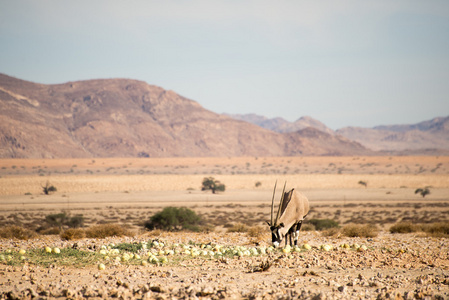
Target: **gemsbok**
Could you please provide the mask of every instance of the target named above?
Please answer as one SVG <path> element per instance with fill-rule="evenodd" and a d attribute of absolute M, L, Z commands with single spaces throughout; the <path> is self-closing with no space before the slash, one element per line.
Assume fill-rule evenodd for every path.
<path fill-rule="evenodd" d="M 271 216 L 271 222 L 266 221 L 270 228 L 272 235 L 272 242 L 275 247 L 279 246 L 285 237 L 285 245 L 287 245 L 287 239 L 289 240 L 290 246 L 293 246 L 292 238 L 293 236 L 294 244 L 296 246 L 298 241 L 299 233 L 302 223 L 309 211 L 309 202 L 306 196 L 299 192 L 293 189 L 287 192 L 285 190 L 286 182 L 284 186 L 277 214 L 275 220 L 273 220 L 274 202 L 276 187 L 277 183 L 276 181 L 272 197 Z"/>

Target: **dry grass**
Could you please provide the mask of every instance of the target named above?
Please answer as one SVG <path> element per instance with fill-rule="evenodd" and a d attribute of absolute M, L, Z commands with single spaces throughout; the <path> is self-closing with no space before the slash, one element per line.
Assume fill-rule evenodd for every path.
<path fill-rule="evenodd" d="M 448 188 L 449 157 L 275 157 L 269 158 L 240 157 L 236 158 L 161 158 L 141 159 L 125 158 L 103 159 L 59 159 L 49 160 L 5 159 L 1 160 L 0 175 L 3 179 L 0 183 L 0 195 L 42 195 L 42 186 L 50 177 L 52 184 L 58 188 L 57 194 L 66 193 L 97 192 L 174 191 L 199 190 L 204 176 L 212 176 L 226 185 L 227 190 L 240 189 L 270 189 L 276 179 L 280 181 L 297 182 L 299 188 L 365 188 L 357 182 L 367 182 L 369 188 L 398 188 L 402 187 L 415 188 L 430 185 L 434 188 Z M 44 170 L 40 174 L 37 170 Z"/>
<path fill-rule="evenodd" d="M 365 189 L 357 183 L 362 177 L 369 182 L 369 189 L 384 188 L 396 189 L 406 187 L 413 189 L 428 185 L 434 188 L 449 188 L 449 183 L 447 175 L 405 175 L 399 174 L 386 176 L 381 175 L 335 174 L 318 174 L 276 175 L 249 174 L 245 175 L 218 175 L 214 177 L 226 185 L 227 190 L 255 190 L 254 182 L 261 181 L 263 187 L 271 189 L 275 181 L 295 183 L 296 188 L 305 189 L 315 189 L 319 188 L 326 189 L 338 188 L 353 189 Z M 89 176 L 83 175 L 71 176 L 60 175 L 52 177 L 52 183 L 59 188 L 57 194 L 93 192 L 125 192 L 129 193 L 141 191 L 186 191 L 195 187 L 199 192 L 203 175 L 93 175 Z M 44 182 L 42 178 L 35 176 L 22 176 L 18 177 L 3 177 L 0 186 L 0 195 L 24 195 L 29 192 L 36 196 L 42 194 L 41 186 Z"/>
<path fill-rule="evenodd" d="M 257 226 L 253 226 L 249 228 L 247 232 L 248 236 L 259 239 L 267 233 L 267 227 Z"/>
<path fill-rule="evenodd" d="M 399 223 L 392 225 L 389 230 L 391 233 L 411 233 L 416 232 L 421 230 L 421 226 L 416 225 L 409 222 L 401 222 Z"/>
<path fill-rule="evenodd" d="M 31 230 L 18 226 L 12 225 L 14 226 L 6 226 L 2 228 L 0 228 L 0 238 L 13 239 L 27 240 L 30 239 L 35 238 L 39 235 L 37 233 Z"/>
<path fill-rule="evenodd" d="M 133 234 L 127 230 L 120 225 L 116 224 L 102 224 L 100 225 L 96 225 L 91 227 L 86 230 L 86 237 L 91 238 L 103 238 L 115 236 L 119 237 L 122 236 L 130 236 Z"/>
<path fill-rule="evenodd" d="M 232 232 L 237 233 L 247 233 L 249 229 L 250 228 L 246 225 L 242 223 L 236 223 L 227 229 L 227 232 L 232 233 Z"/>
<path fill-rule="evenodd" d="M 449 222 L 438 222 L 440 223 L 426 224 L 424 227 L 424 231 L 428 233 L 430 235 L 434 237 L 449 237 Z"/>
<path fill-rule="evenodd" d="M 84 229 L 78 228 L 69 228 L 61 233 L 60 236 L 63 240 L 78 240 L 86 237 L 86 232 Z"/>
<path fill-rule="evenodd" d="M 336 227 L 331 227 L 333 228 L 329 228 L 322 231 L 321 234 L 323 236 L 329 237 L 333 237 L 337 236 L 341 233 L 341 229 Z"/>
<path fill-rule="evenodd" d="M 389 231 L 392 233 L 403 233 L 401 234 L 407 233 L 424 232 L 433 237 L 449 237 L 449 222 L 440 222 L 429 224 L 415 224 L 408 222 L 400 222 L 390 227 Z"/>
<path fill-rule="evenodd" d="M 375 237 L 379 234 L 379 229 L 374 225 L 370 224 L 360 225 L 354 224 L 350 224 L 345 226 L 341 229 L 341 233 L 345 236 L 350 237 L 361 237 L 370 238 Z"/>

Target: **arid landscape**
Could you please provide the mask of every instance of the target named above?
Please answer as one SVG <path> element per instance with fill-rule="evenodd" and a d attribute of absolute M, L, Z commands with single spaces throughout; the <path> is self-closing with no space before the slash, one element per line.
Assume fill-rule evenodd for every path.
<path fill-rule="evenodd" d="M 447 235 L 437 236 L 421 231 L 404 234 L 390 232 L 391 226 L 398 223 L 432 224 L 449 222 L 449 156 L 359 156 L 351 157 L 131 158 L 39 159 L 0 159 L 0 227 L 15 225 L 36 230 L 48 214 L 83 215 L 85 228 L 100 224 L 119 224 L 131 232 L 128 236 L 97 239 L 64 240 L 58 235 L 40 235 L 36 240 L 0 239 L 0 254 L 12 259 L 0 262 L 0 298 L 139 298 L 209 298 L 262 299 L 266 298 L 337 299 L 368 298 L 449 299 L 449 241 Z M 278 183 L 278 199 L 283 183 L 287 181 L 287 188 L 296 188 L 309 198 L 311 209 L 299 238 L 300 247 L 308 243 L 312 249 L 269 250 L 270 234 L 265 222 L 270 219 L 271 194 L 276 179 Z M 146 231 L 143 223 L 166 206 L 188 207 L 197 213 L 209 227 L 204 233 Z M 146 242 L 149 249 L 181 251 L 169 256 L 166 263 L 141 265 L 140 260 L 123 262 L 108 261 L 98 254 L 102 246 L 124 243 L 134 244 Z M 92 262 L 82 265 L 62 263 L 58 260 L 48 264 L 38 264 L 26 254 L 42 251 L 46 246 L 60 248 L 63 255 L 73 248 L 97 255 Z M 313 230 L 307 220 L 328 219 L 338 222 L 340 227 L 374 225 L 372 236 L 346 236 L 343 231 L 329 232 Z M 202 178 L 210 176 L 225 184 L 226 191 L 215 194 L 201 190 Z M 237 226 L 260 229 L 258 234 L 229 229 Z M 56 192 L 45 195 L 42 188 L 47 182 L 57 188 Z M 184 254 L 208 249 L 217 253 L 196 256 Z M 415 193 L 416 189 L 427 187 L 431 192 L 424 197 Z M 18 252 L 21 248 L 27 251 L 20 262 Z M 104 263 L 106 269 L 98 270 L 98 263 Z M 234 250 L 243 255 L 227 255 Z M 357 245 L 365 245 L 366 249 L 358 250 Z M 156 240 L 166 246 L 154 244 Z"/>

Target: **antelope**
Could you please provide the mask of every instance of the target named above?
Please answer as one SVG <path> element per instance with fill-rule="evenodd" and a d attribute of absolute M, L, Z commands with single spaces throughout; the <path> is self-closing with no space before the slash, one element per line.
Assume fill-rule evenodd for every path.
<path fill-rule="evenodd" d="M 293 246 L 292 241 L 292 236 L 296 247 L 301 226 L 304 219 L 307 215 L 309 211 L 309 202 L 306 196 L 299 192 L 293 189 L 285 193 L 285 183 L 276 217 L 274 221 L 273 220 L 274 201 L 277 182 L 276 181 L 272 197 L 271 216 L 271 222 L 267 221 L 267 223 L 270 227 L 272 235 L 272 243 L 277 248 L 285 237 L 285 244 L 287 247 L 287 239 L 289 240 L 290 246 Z"/>

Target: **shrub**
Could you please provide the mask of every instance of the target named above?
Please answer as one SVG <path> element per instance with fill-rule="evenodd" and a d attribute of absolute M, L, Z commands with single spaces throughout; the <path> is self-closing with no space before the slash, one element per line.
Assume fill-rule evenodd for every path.
<path fill-rule="evenodd" d="M 378 229 L 375 225 L 371 224 L 359 225 L 353 224 L 349 224 L 342 228 L 342 234 L 348 237 L 364 237 L 368 238 L 375 237 L 378 235 Z"/>
<path fill-rule="evenodd" d="M 131 235 L 131 233 L 120 225 L 116 224 L 102 224 L 100 225 L 96 225 L 91 227 L 86 230 L 86 237 L 91 238 L 102 238 L 114 236 L 122 236 Z"/>
<path fill-rule="evenodd" d="M 37 231 L 42 233 L 49 231 L 51 232 L 45 234 L 59 234 L 62 230 L 63 227 L 76 228 L 82 227 L 84 224 L 84 219 L 83 215 L 79 214 L 72 217 L 69 216 L 64 212 L 60 213 L 47 215 L 45 218 L 44 223 Z M 60 228 L 57 232 L 53 228 Z"/>
<path fill-rule="evenodd" d="M 38 237 L 37 233 L 31 230 L 18 226 L 12 225 L 14 226 L 7 226 L 0 228 L 0 238 L 13 239 L 27 240 L 30 239 Z"/>
<path fill-rule="evenodd" d="M 247 225 L 240 223 L 236 223 L 227 229 L 227 232 L 236 232 L 241 233 L 248 232 L 248 230 L 249 230 Z"/>
<path fill-rule="evenodd" d="M 431 236 L 436 237 L 449 237 L 449 222 L 441 222 L 429 224 L 415 224 L 408 222 L 400 222 L 390 227 L 390 233 L 405 233 L 424 232 Z"/>
<path fill-rule="evenodd" d="M 328 236 L 326 237 L 336 236 L 340 233 L 340 229 L 336 227 L 334 227 L 326 229 L 321 232 L 322 236 Z"/>
<path fill-rule="evenodd" d="M 40 228 L 38 230 L 39 234 L 46 235 L 57 235 L 61 233 L 61 229 L 58 227 L 50 227 L 48 228 L 44 228 L 46 229 Z"/>
<path fill-rule="evenodd" d="M 269 231 L 264 227 L 258 226 L 251 226 L 247 231 L 248 236 L 256 238 L 260 238 L 262 236 Z"/>
<path fill-rule="evenodd" d="M 315 231 L 315 226 L 313 224 L 307 223 L 305 225 L 304 223 L 301 227 L 301 230 L 304 231 Z"/>
<path fill-rule="evenodd" d="M 45 218 L 45 222 L 51 227 L 60 227 L 60 229 L 65 222 L 66 222 L 67 216 L 65 213 L 61 213 L 57 214 L 51 214 L 46 216 Z"/>
<path fill-rule="evenodd" d="M 76 240 L 81 239 L 86 237 L 86 233 L 85 230 L 78 228 L 69 228 L 61 233 L 60 236 L 62 239 L 69 240 Z"/>
<path fill-rule="evenodd" d="M 402 222 L 395 224 L 389 228 L 390 233 L 411 233 L 416 232 L 420 230 L 419 226 L 411 223 L 409 222 Z"/>
<path fill-rule="evenodd" d="M 76 215 L 67 219 L 64 225 L 66 225 L 70 228 L 78 228 L 83 226 L 84 224 L 84 219 L 83 215 L 79 214 L 77 215 Z"/>
<path fill-rule="evenodd" d="M 170 231 L 182 231 L 180 230 L 196 231 L 196 232 L 200 231 L 200 226 L 203 222 L 201 218 L 193 211 L 187 208 L 183 207 L 178 208 L 174 207 L 165 207 L 162 211 L 157 213 L 150 218 L 144 225 L 147 229 L 151 230 L 156 229 L 160 229 Z"/>
<path fill-rule="evenodd" d="M 330 219 L 312 219 L 307 223 L 314 225 L 315 229 L 319 231 L 331 228 L 338 228 L 339 226 L 338 222 L 335 221 Z"/>
<path fill-rule="evenodd" d="M 449 235 L 449 222 L 441 222 L 437 223 L 430 224 L 423 226 L 424 231 L 430 235 L 436 237 L 448 237 Z"/>

